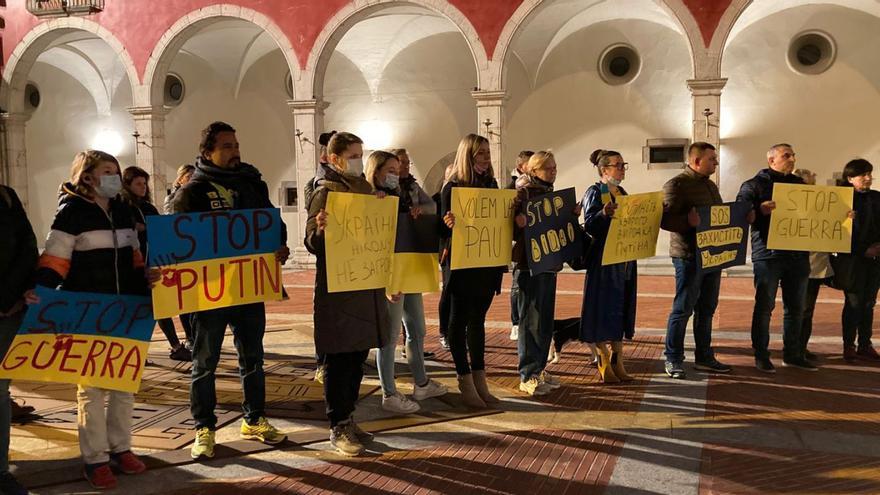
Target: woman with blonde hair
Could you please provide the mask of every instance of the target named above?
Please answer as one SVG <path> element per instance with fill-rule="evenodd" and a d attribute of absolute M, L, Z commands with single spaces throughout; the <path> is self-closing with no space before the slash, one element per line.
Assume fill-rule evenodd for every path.
<path fill-rule="evenodd" d="M 486 377 L 484 356 L 485 348 L 485 318 L 495 294 L 499 293 L 504 267 L 461 269 L 450 272 L 448 283 L 448 294 L 450 298 L 450 314 L 447 338 L 455 365 L 459 388 L 466 406 L 482 408 L 500 403 L 489 391 Z M 441 211 L 445 212 L 441 235 L 442 239 L 451 240 L 455 219 L 452 213 L 452 190 L 458 187 L 499 189 L 492 166 L 488 139 L 470 133 L 460 141 L 453 165 L 453 175 L 442 189 Z M 453 254 L 450 247 L 443 264 L 449 266 Z"/>
<path fill-rule="evenodd" d="M 177 193 L 191 178 L 195 170 L 195 166 L 191 164 L 186 164 L 179 167 L 177 171 L 177 176 L 173 184 L 173 186 L 166 196 L 163 206 L 163 210 L 165 214 L 170 214 L 174 212 L 172 207 L 174 199 Z"/>
<path fill-rule="evenodd" d="M 589 159 L 597 169 L 600 180 L 588 188 L 582 201 L 585 229 L 594 239 L 587 262 L 587 271 L 582 312 L 580 337 L 582 341 L 595 345 L 599 376 L 605 384 L 632 380 L 625 370 L 623 360 L 623 338 L 633 338 L 635 327 L 637 276 L 637 267 L 634 261 L 606 265 L 602 265 L 602 256 L 611 222 L 617 208 L 616 198 L 627 194 L 620 184 L 625 179 L 627 164 L 619 152 L 607 150 L 595 150 Z"/>

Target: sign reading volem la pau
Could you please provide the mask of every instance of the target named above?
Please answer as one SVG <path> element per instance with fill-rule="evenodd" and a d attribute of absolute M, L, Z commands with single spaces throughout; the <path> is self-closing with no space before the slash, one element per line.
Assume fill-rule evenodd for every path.
<path fill-rule="evenodd" d="M 456 218 L 452 231 L 451 270 L 470 268 L 508 266 L 511 260 L 511 248 L 513 237 L 513 206 L 517 191 L 480 188 L 454 187 L 452 191 L 452 212 Z"/>

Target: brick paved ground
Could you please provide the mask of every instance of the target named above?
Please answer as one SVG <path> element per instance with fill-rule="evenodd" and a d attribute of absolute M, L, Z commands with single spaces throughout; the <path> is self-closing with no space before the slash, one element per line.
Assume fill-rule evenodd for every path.
<path fill-rule="evenodd" d="M 627 385 L 607 386 L 598 382 L 585 345 L 567 345 L 561 361 L 547 369 L 564 381 L 563 389 L 535 400 L 517 391 L 515 343 L 509 340 L 509 294 L 499 295 L 489 313 L 487 335 L 487 368 L 493 391 L 504 399 L 501 413 L 488 416 L 456 415 L 456 395 L 444 400 L 449 412 L 427 413 L 427 420 L 406 423 L 384 420 L 376 395 L 365 398 L 360 407 L 383 432 L 364 458 L 344 459 L 329 451 L 322 422 L 302 423 L 307 429 L 296 437 L 300 443 L 280 450 L 242 450 L 222 460 L 199 464 L 186 463 L 184 454 L 154 452 L 156 468 L 141 477 L 123 479 L 122 491 L 133 493 L 226 494 L 275 493 L 454 493 L 604 493 L 615 494 L 880 493 L 880 364 L 845 364 L 840 358 L 839 329 L 840 293 L 823 288 L 816 314 L 812 350 L 823 358 L 822 369 L 816 374 L 781 367 L 774 377 L 755 372 L 748 337 L 752 292 L 750 278 L 724 279 L 716 326 L 716 349 L 720 359 L 736 367 L 730 376 L 711 376 L 691 372 L 687 381 L 672 381 L 662 374 L 662 334 L 672 297 L 671 277 L 640 277 L 637 336 L 626 348 L 628 367 L 637 380 Z M 288 273 L 285 280 L 292 300 L 269 305 L 271 324 L 299 328 L 295 344 L 284 346 L 288 333 L 277 335 L 273 358 L 283 363 L 285 355 L 309 356 L 307 337 L 311 310 L 312 272 Z M 429 349 L 438 353 L 431 374 L 448 385 L 455 386 L 449 353 L 441 351 L 436 338 L 436 295 L 426 296 Z M 557 318 L 579 315 L 583 275 L 560 276 Z M 61 481 L 36 492 L 41 493 L 76 493 L 86 489 L 85 484 Z M 773 319 L 773 348 L 779 353 L 780 314 Z M 405 375 L 397 380 L 409 394 Z"/>

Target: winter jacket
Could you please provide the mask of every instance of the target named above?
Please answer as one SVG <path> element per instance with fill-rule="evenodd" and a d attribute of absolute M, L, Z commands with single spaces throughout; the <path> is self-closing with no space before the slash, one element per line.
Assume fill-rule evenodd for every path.
<path fill-rule="evenodd" d="M 436 214 L 437 207 L 432 199 L 422 188 L 418 183 L 414 176 L 410 175 L 408 177 L 400 179 L 399 194 L 402 211 L 407 212 L 413 207 L 420 207 L 422 214 Z"/>
<path fill-rule="evenodd" d="M 742 201 L 750 203 L 756 214 L 756 219 L 751 228 L 752 261 L 791 257 L 808 259 L 808 253 L 804 251 L 771 250 L 766 248 L 770 224 L 770 215 L 764 215 L 760 207 L 763 202 L 772 200 L 774 183 L 795 184 L 802 184 L 806 183 L 799 176 L 792 174 L 783 174 L 768 168 L 760 171 L 751 179 L 743 183 L 735 201 Z"/>
<path fill-rule="evenodd" d="M 864 192 L 855 191 L 853 194 L 853 209 L 855 212 L 855 216 L 853 220 L 852 243 L 852 249 L 851 254 L 855 256 L 864 256 L 867 249 L 874 244 L 880 242 L 880 192 L 872 190 Z"/>
<path fill-rule="evenodd" d="M 671 232 L 669 253 L 671 257 L 682 258 L 692 258 L 696 250 L 696 229 L 690 226 L 688 222 L 688 214 L 692 208 L 721 204 L 723 202 L 717 186 L 708 176 L 703 176 L 689 167 L 685 171 L 666 182 L 663 187 L 666 210 L 663 215 L 661 225 L 663 229 Z"/>
<path fill-rule="evenodd" d="M 133 212 L 135 216 L 135 224 L 139 223 L 146 226 L 146 217 L 160 214 L 154 205 L 146 201 L 138 201 L 131 204 Z M 146 229 L 137 232 L 140 249 L 145 259 L 149 259 L 148 252 L 148 238 Z"/>
<path fill-rule="evenodd" d="M 317 257 L 314 296 L 314 332 L 316 351 L 320 353 L 342 353 L 363 351 L 384 346 L 390 339 L 390 322 L 384 289 L 362 290 L 328 293 L 326 257 L 323 232 L 318 232 L 316 216 L 326 207 L 329 192 L 343 192 L 363 194 L 372 194 L 372 186 L 361 176 L 355 177 L 339 173 L 328 165 L 322 165 L 321 178 L 317 180 L 315 190 L 307 205 L 308 213 L 304 243 L 307 249 Z"/>
<path fill-rule="evenodd" d="M 39 259 L 36 281 L 39 285 L 71 291 L 147 295 L 147 284 L 144 274 L 144 266 L 134 222 L 135 214 L 130 206 L 118 197 L 111 199 L 108 212 L 93 201 L 78 194 L 73 186 L 69 183 L 62 185 L 59 207 L 54 218 L 44 251 Z"/>
<path fill-rule="evenodd" d="M 33 275 L 37 265 L 38 253 L 36 238 L 23 206 L 13 189 L 0 185 L 0 251 L 0 305 L 0 312 L 6 313 L 21 299 L 25 291 L 31 288 Z"/>
<path fill-rule="evenodd" d="M 182 186 L 176 185 L 166 196 L 163 205 L 163 214 L 173 214 L 173 207 L 174 199 L 176 195 L 179 191 Z"/>

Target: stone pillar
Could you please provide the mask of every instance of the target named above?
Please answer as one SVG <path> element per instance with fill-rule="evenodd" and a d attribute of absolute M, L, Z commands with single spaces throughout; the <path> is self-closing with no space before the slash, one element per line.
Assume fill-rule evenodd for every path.
<path fill-rule="evenodd" d="M 692 94 L 693 110 L 692 142 L 701 141 L 710 143 L 720 150 L 721 145 L 719 132 L 720 120 L 720 104 L 722 90 L 728 81 L 725 77 L 717 79 L 691 79 L 686 82 Z M 720 174 L 721 166 L 713 178 L 720 188 Z"/>
<path fill-rule="evenodd" d="M 164 160 L 165 148 L 165 135 L 164 122 L 167 111 L 163 106 L 140 106 L 127 108 L 134 121 L 134 127 L 137 134 L 136 141 L 136 165 L 149 173 L 152 181 L 151 187 L 154 204 L 161 210 L 169 183 L 166 164 Z"/>
<path fill-rule="evenodd" d="M 471 92 L 472 97 L 476 100 L 477 110 L 478 129 L 477 133 L 489 139 L 491 155 L 496 177 L 500 186 L 503 187 L 511 173 L 513 164 L 504 164 L 504 151 L 501 130 L 504 126 L 504 103 L 507 98 L 506 92 L 502 90 L 495 91 L 485 90 L 476 90 Z M 487 130 L 486 122 L 490 123 Z"/>
<path fill-rule="evenodd" d="M 0 117 L 3 127 L 6 160 L 5 161 L 2 179 L 5 184 L 14 189 L 21 200 L 26 211 L 28 211 L 28 172 L 26 146 L 26 124 L 31 114 L 19 113 L 1 113 Z"/>
<path fill-rule="evenodd" d="M 304 247 L 303 242 L 305 225 L 308 217 L 308 212 L 304 190 L 305 184 L 312 179 L 315 175 L 319 161 L 319 150 L 318 138 L 323 131 L 324 121 L 324 110 L 330 105 L 319 98 L 308 100 L 288 100 L 288 105 L 294 117 L 294 129 L 292 135 L 295 160 L 295 170 L 298 204 L 295 216 L 296 225 L 288 225 L 288 241 L 292 248 L 292 260 L 295 265 L 305 267 L 314 266 L 315 259 Z"/>

